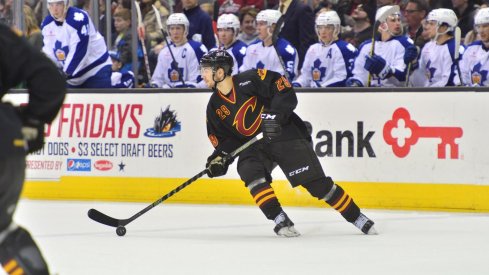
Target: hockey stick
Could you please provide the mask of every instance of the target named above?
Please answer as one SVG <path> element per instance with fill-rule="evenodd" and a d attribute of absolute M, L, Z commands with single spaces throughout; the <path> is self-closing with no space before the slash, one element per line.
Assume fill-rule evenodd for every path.
<path fill-rule="evenodd" d="M 93 220 L 100 223 L 113 227 L 117 227 L 116 233 L 120 236 L 125 235 L 126 231 L 125 226 L 133 221 L 159 204 L 166 200 L 203 176 L 207 173 L 208 168 L 206 168 L 193 177 L 182 184 L 148 206 L 135 214 L 131 217 L 127 219 L 117 219 L 109 216 L 93 208 L 88 211 L 88 216 Z M 262 132 L 256 136 L 223 158 L 223 161 L 226 162 L 233 160 L 236 156 L 256 142 L 261 139 L 263 136 Z"/>
<path fill-rule="evenodd" d="M 140 41 L 142 48 L 145 66 L 148 80 L 148 83 L 151 79 L 151 74 L 150 70 L 149 63 L 146 46 L 143 33 L 144 27 L 141 10 L 139 5 L 137 1 L 135 1 L 135 5 L 138 19 L 138 37 Z"/>
<path fill-rule="evenodd" d="M 275 28 L 272 34 L 272 44 L 274 48 L 278 58 L 283 70 L 284 70 L 284 74 L 289 81 L 290 79 L 290 77 L 288 72 L 286 69 L 285 64 L 282 57 L 279 53 L 278 46 L 277 48 L 278 35 L 283 24 L 285 19 L 286 18 L 282 15 L 278 20 L 275 26 Z"/>
<path fill-rule="evenodd" d="M 371 46 L 369 56 L 371 57 L 374 55 L 375 51 L 375 36 L 380 25 L 382 21 L 384 21 L 387 17 L 400 11 L 399 6 L 395 5 L 383 12 L 383 14 L 375 21 L 371 39 Z M 370 72 L 368 74 L 367 87 L 370 87 L 371 83 L 372 76 Z"/>
<path fill-rule="evenodd" d="M 409 82 L 411 70 L 412 64 L 414 62 L 410 62 L 407 69 L 405 87 L 407 87 L 409 86 Z M 423 31 L 423 27 L 421 26 L 420 26 L 417 31 L 415 35 L 413 43 L 416 47 L 418 46 L 415 45 L 416 41 L 419 37 Z M 418 49 L 418 56 L 419 54 L 419 47 Z"/>
<path fill-rule="evenodd" d="M 160 12 L 158 10 L 153 4 L 152 6 L 153 10 L 154 10 L 158 26 L 159 27 L 165 41 L 169 50 L 170 54 L 172 58 L 171 68 L 175 70 L 177 70 L 180 80 L 181 81 L 183 86 L 186 86 L 183 76 L 180 71 L 178 66 L 178 62 L 176 60 L 172 51 L 171 46 L 168 42 L 167 38 L 167 34 L 163 28 L 163 25 L 162 25 Z"/>
<path fill-rule="evenodd" d="M 459 64 L 460 47 L 461 41 L 461 29 L 457 26 L 455 29 L 454 34 L 455 40 L 454 59 L 455 64 L 457 68 L 457 72 L 459 76 L 460 84 L 462 86 L 464 85 L 463 80 L 461 73 L 461 70 Z"/>

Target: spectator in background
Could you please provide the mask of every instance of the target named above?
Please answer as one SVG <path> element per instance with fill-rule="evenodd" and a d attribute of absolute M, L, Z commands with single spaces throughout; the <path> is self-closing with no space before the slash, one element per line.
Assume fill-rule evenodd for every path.
<path fill-rule="evenodd" d="M 0 13 L 0 23 L 7 24 L 5 25 L 12 26 L 13 24 L 13 12 L 12 10 L 13 0 L 3 0 L 3 8 Z"/>
<path fill-rule="evenodd" d="M 261 10 L 264 8 L 264 0 L 217 0 L 219 7 L 219 15 L 226 13 L 232 13 L 236 15 L 239 13 L 242 8 L 247 8 L 245 7 L 254 8 Z"/>
<path fill-rule="evenodd" d="M 258 12 L 255 8 L 246 7 L 240 10 L 239 18 L 241 26 L 241 32 L 238 36 L 237 39 L 242 40 L 245 44 L 249 45 L 257 40 L 258 35 L 256 27 L 256 16 Z"/>
<path fill-rule="evenodd" d="M 29 43 L 35 48 L 40 51 L 42 50 L 43 44 L 43 40 L 40 28 L 33 11 L 28 5 L 24 5 L 23 9 L 24 13 L 25 26 L 26 32 L 26 37 Z"/>
<path fill-rule="evenodd" d="M 212 20 L 208 14 L 202 10 L 198 4 L 198 0 L 182 0 L 183 12 L 188 19 L 190 25 L 188 29 L 188 34 L 187 39 L 195 41 L 204 44 L 207 49 L 215 48 L 216 42 L 213 29 Z"/>
<path fill-rule="evenodd" d="M 422 33 L 423 29 L 422 22 L 428 13 L 428 3 L 424 0 L 408 0 L 408 1 L 403 11 L 403 14 L 406 20 L 406 25 L 404 29 L 404 33 L 413 40 L 414 44 L 421 49 L 424 45 L 428 41 L 423 38 Z"/>
<path fill-rule="evenodd" d="M 121 8 L 116 11 L 113 17 L 116 31 L 116 36 L 113 42 L 113 47 L 112 51 L 118 54 L 118 59 L 121 61 L 122 67 L 119 69 L 123 72 L 128 71 L 132 69 L 132 43 L 131 20 L 131 10 Z M 140 68 L 143 55 L 141 45 L 138 40 L 138 49 L 137 53 L 138 57 L 138 63 L 137 67 Z"/>
<path fill-rule="evenodd" d="M 105 0 L 99 0 L 99 12 L 100 10 L 99 17 L 99 31 L 104 38 L 108 37 L 107 36 L 106 31 L 107 22 L 106 17 L 106 9 L 107 9 Z M 108 34 L 110 39 L 112 40 L 112 35 L 115 31 L 114 20 L 112 17 L 111 26 L 111 30 L 109 34 Z M 108 7 L 109 9 L 112 7 Z"/>
<path fill-rule="evenodd" d="M 150 87 L 171 88 L 177 88 L 196 87 L 201 80 L 199 65 L 200 59 L 207 51 L 204 45 L 199 42 L 188 40 L 189 21 L 183 13 L 173 13 L 168 17 L 167 24 L 167 31 L 171 40 L 170 45 L 162 49 L 158 56 L 158 62 L 156 68 L 152 77 Z M 169 51 L 170 46 L 172 52 Z"/>
<path fill-rule="evenodd" d="M 233 14 L 224 14 L 219 17 L 217 23 L 219 46 L 225 49 L 233 58 L 234 62 L 232 74 L 238 73 L 238 69 L 243 63 L 243 59 L 246 53 L 247 45 L 243 42 L 236 39 L 239 32 L 240 26 L 239 20 L 237 16 Z"/>
<path fill-rule="evenodd" d="M 96 30 L 90 18 L 86 12 L 80 9 L 74 7 L 70 7 L 67 0 L 48 0 L 48 9 L 50 14 L 44 20 L 41 27 L 43 38 L 43 52 L 54 61 L 67 77 L 68 86 L 72 88 L 110 88 L 111 64 L 104 39 Z"/>
<path fill-rule="evenodd" d="M 296 87 L 312 87 L 316 88 L 323 87 L 340 87 L 345 86 L 345 80 L 352 76 L 352 67 L 357 51 L 354 46 L 338 38 L 341 31 L 341 20 L 335 11 L 327 11 L 319 14 L 315 24 L 319 42 L 311 46 L 306 54 L 304 64 L 302 68 L 300 76 L 291 84 Z"/>
<path fill-rule="evenodd" d="M 305 55 L 309 47 L 316 42 L 316 35 L 314 29 L 314 23 L 315 17 L 310 6 L 304 4 L 298 0 L 281 0 L 278 9 L 284 16 L 283 26 L 279 34 L 280 37 L 290 42 L 297 51 L 299 60 L 298 67 L 300 69 L 304 60 Z"/>
<path fill-rule="evenodd" d="M 166 28 L 166 20 L 170 12 L 163 6 L 162 6 L 160 2 L 155 0 L 141 0 L 140 7 L 143 19 L 143 23 L 145 27 L 145 34 L 146 42 L 148 43 L 147 48 L 152 48 L 163 40 L 163 35 L 160 30 L 156 20 L 156 15 L 152 7 L 153 4 L 158 10 L 160 12 L 163 28 Z"/>
<path fill-rule="evenodd" d="M 282 14 L 278 10 L 266 9 L 257 14 L 257 25 L 260 41 L 256 43 L 249 45 L 247 49 L 246 54 L 243 60 L 243 64 L 239 69 L 240 73 L 251 69 L 265 69 L 277 72 L 283 75 L 286 75 L 288 79 L 293 80 L 298 72 L 298 58 L 296 49 L 286 40 L 282 38 L 278 38 L 275 47 L 272 42 L 272 35 L 275 29 L 280 27 L 276 24 Z"/>
<path fill-rule="evenodd" d="M 375 19 L 375 11 L 376 13 L 375 7 L 366 4 L 358 5 L 351 15 L 352 20 L 353 18 L 354 24 L 352 29 L 353 31 L 353 37 L 352 44 L 357 48 L 364 42 L 372 39 L 373 31 L 373 26 Z"/>
<path fill-rule="evenodd" d="M 477 9 L 474 5 L 474 0 L 452 0 L 453 9 L 458 19 L 458 25 L 460 28 L 462 37 L 465 37 L 466 34 L 473 29 L 474 23 L 474 19 Z"/>

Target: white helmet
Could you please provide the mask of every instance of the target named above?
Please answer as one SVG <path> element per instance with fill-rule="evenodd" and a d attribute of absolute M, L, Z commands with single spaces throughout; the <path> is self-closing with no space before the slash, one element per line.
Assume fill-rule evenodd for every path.
<path fill-rule="evenodd" d="M 64 5 L 68 5 L 69 0 L 47 0 L 47 3 L 63 2 L 66 4 Z"/>
<path fill-rule="evenodd" d="M 334 35 L 338 35 L 340 31 L 341 25 L 341 21 L 338 15 L 335 11 L 324 11 L 326 12 L 321 12 L 317 17 L 315 22 L 317 35 L 319 36 L 318 26 L 322 26 L 333 25 L 334 27 Z"/>
<path fill-rule="evenodd" d="M 477 13 L 474 20 L 474 23 L 476 26 L 481 24 L 485 24 L 489 23 L 489 8 L 481 8 Z"/>
<path fill-rule="evenodd" d="M 236 15 L 232 14 L 223 14 L 218 18 L 217 25 L 217 29 L 225 29 L 230 28 L 234 30 L 234 34 L 235 38 L 238 35 L 240 27 L 240 23 L 238 18 Z"/>
<path fill-rule="evenodd" d="M 438 26 L 439 26 L 444 23 L 448 25 L 448 31 L 453 31 L 456 26 L 457 26 L 458 20 L 458 19 L 454 11 L 450 9 L 443 8 L 439 8 L 439 9 L 432 10 L 426 17 L 426 21 L 436 21 Z"/>
<path fill-rule="evenodd" d="M 267 9 L 259 12 L 256 17 L 256 22 L 263 21 L 267 22 L 267 26 L 271 28 L 272 24 L 276 24 L 281 16 L 282 16 L 282 13 L 279 11 L 277 10 Z"/>
<path fill-rule="evenodd" d="M 51 16 L 57 21 L 61 21 L 60 22 L 64 21 L 64 17 L 66 14 L 67 10 L 69 6 L 69 0 L 47 0 L 47 2 L 48 4 L 53 3 L 64 2 L 65 7 L 64 8 L 64 14 L 62 18 L 57 18 L 49 11 Z"/>
<path fill-rule="evenodd" d="M 185 35 L 187 35 L 189 28 L 189 21 L 185 15 L 186 14 L 180 13 L 172 13 L 168 18 L 166 22 L 167 26 L 167 30 L 169 34 L 170 26 L 173 25 L 184 25 L 184 29 Z"/>
<path fill-rule="evenodd" d="M 377 21 L 380 23 L 386 22 L 387 18 L 390 16 L 399 15 L 400 17 L 400 9 L 398 5 L 387 5 L 378 9 L 376 13 L 375 20 L 376 21 Z"/>

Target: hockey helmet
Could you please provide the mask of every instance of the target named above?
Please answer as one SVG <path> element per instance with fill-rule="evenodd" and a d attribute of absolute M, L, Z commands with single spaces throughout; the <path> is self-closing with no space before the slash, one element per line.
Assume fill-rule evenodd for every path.
<path fill-rule="evenodd" d="M 189 26 L 189 21 L 185 15 L 186 14 L 180 13 L 172 13 L 168 18 L 166 22 L 167 26 L 167 31 L 169 34 L 170 26 L 173 25 L 183 25 L 185 34 L 186 35 L 188 34 Z"/>
<path fill-rule="evenodd" d="M 259 12 L 256 17 L 256 22 L 264 21 L 267 22 L 267 26 L 270 27 L 274 24 L 276 24 L 281 16 L 282 16 L 282 13 L 279 11 L 277 10 L 267 9 Z"/>
<path fill-rule="evenodd" d="M 234 30 L 234 34 L 235 38 L 238 35 L 240 27 L 240 23 L 238 18 L 236 15 L 232 14 L 223 14 L 218 18 L 217 25 L 217 29 L 225 29 L 230 28 Z"/>
<path fill-rule="evenodd" d="M 450 9 L 443 8 L 439 8 L 439 9 L 432 10 L 426 17 L 426 21 L 436 21 L 438 26 L 442 25 L 443 23 L 447 25 L 448 25 L 448 31 L 453 31 L 455 27 L 456 27 L 458 23 L 458 19 L 454 11 Z"/>
<path fill-rule="evenodd" d="M 214 72 L 221 67 L 226 75 L 231 75 L 234 63 L 233 57 L 225 50 L 219 49 L 209 52 L 203 55 L 200 61 L 200 68 L 210 67 Z"/>
<path fill-rule="evenodd" d="M 474 24 L 477 26 L 478 25 L 484 24 L 488 24 L 489 22 L 489 8 L 481 8 L 477 13 L 474 20 Z"/>
<path fill-rule="evenodd" d="M 398 5 L 387 5 L 378 9 L 376 13 L 375 20 L 376 21 L 380 22 L 378 23 L 382 23 L 386 22 L 387 18 L 390 16 L 396 16 L 396 15 L 400 16 L 400 9 Z"/>
<path fill-rule="evenodd" d="M 63 2 L 65 6 L 64 7 L 64 12 L 62 17 L 58 18 L 56 18 L 54 14 L 49 10 L 50 15 L 57 21 L 61 21 L 60 22 L 64 21 L 64 16 L 65 16 L 69 6 L 69 0 L 47 0 L 48 5 L 48 7 L 50 3 L 54 3 Z"/>
<path fill-rule="evenodd" d="M 69 4 L 69 0 L 47 0 L 47 3 L 53 3 L 60 2 L 64 2 L 66 6 Z"/>

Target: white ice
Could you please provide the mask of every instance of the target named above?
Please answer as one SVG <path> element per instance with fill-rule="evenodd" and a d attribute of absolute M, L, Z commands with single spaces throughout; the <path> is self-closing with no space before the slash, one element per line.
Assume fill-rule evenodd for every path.
<path fill-rule="evenodd" d="M 489 215 L 483 214 L 364 210 L 365 214 L 375 221 L 379 235 L 364 235 L 356 228 L 331 209 L 284 207 L 302 235 L 297 238 L 281 238 L 274 235 L 272 222 L 267 220 L 257 207 L 251 206 L 161 204 L 128 225 L 126 237 L 117 236 L 114 228 L 96 223 L 87 217 L 87 210 L 94 208 L 117 218 L 128 218 L 148 205 L 144 203 L 120 203 L 41 201 L 21 200 L 15 216 L 16 222 L 28 228 L 40 246 L 52 272 L 60 275 L 115 274 L 346 274 L 489 274 Z"/>

